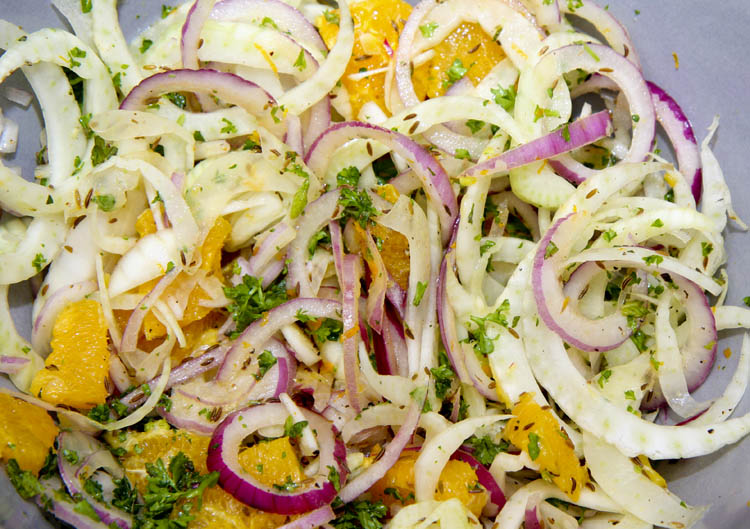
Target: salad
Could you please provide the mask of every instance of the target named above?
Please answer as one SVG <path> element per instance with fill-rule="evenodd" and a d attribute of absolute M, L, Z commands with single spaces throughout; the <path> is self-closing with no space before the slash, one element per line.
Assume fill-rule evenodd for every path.
<path fill-rule="evenodd" d="M 673 97 L 642 75 L 637 46 L 608 10 L 588 0 L 424 0 L 413 6 L 401 0 L 340 0 L 336 6 L 311 0 L 198 0 L 161 7 L 161 17 L 128 43 L 122 33 L 116 0 L 52 0 L 74 31 L 47 28 L 31 33 L 0 19 L 0 80 L 21 69 L 34 93 L 7 88 L 4 94 L 15 105 L 28 106 L 34 96 L 45 119 L 33 177 L 0 163 L 0 366 L 15 388 L 0 390 L 0 457 L 16 491 L 51 517 L 76 528 L 481 528 L 691 528 L 708 506 L 691 506 L 673 493 L 651 462 L 708 455 L 750 434 L 750 415 L 732 416 L 748 385 L 750 342 L 745 336 L 734 376 L 717 399 L 702 401 L 695 394 L 715 365 L 720 331 L 750 327 L 750 309 L 727 305 L 725 227 L 747 228 L 732 208 L 730 193 L 710 145 L 719 120 L 700 138 Z M 15 329 L 8 300 L 10 286 L 27 281 L 34 291 L 30 341 Z M 0 123 L 0 152 L 15 152 L 20 125 L 4 116 Z M 665 160 L 655 140 L 660 126 L 677 160 Z"/>

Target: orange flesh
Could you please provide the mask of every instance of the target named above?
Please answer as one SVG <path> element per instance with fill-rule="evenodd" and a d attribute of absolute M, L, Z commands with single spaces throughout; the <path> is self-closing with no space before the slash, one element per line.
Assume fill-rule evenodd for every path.
<path fill-rule="evenodd" d="M 181 430 L 173 430 L 166 427 L 142 433 L 131 433 L 126 445 L 122 445 L 115 440 L 111 441 L 114 446 L 122 446 L 128 450 L 122 461 L 128 477 L 143 494 L 146 483 L 145 463 L 152 463 L 160 457 L 166 466 L 177 453 L 182 452 L 192 460 L 198 472 L 207 473 L 206 458 L 210 437 L 200 436 Z M 205 490 L 201 509 L 194 511 L 196 519 L 190 522 L 190 529 L 274 529 L 289 521 L 288 516 L 265 512 L 251 507 L 237 500 L 218 485 Z M 270 487 L 275 483 L 284 483 L 288 474 L 296 483 L 303 479 L 296 453 L 285 436 L 268 442 L 261 442 L 243 450 L 239 456 L 241 467 L 262 483 Z"/>
<path fill-rule="evenodd" d="M 443 95 L 451 84 L 447 74 L 456 60 L 460 61 L 464 68 L 468 69 L 466 76 L 475 85 L 479 83 L 499 61 L 506 57 L 502 47 L 483 31 L 480 25 L 475 23 L 463 22 L 458 26 L 442 41 L 433 48 L 434 54 L 432 58 L 414 70 L 413 81 L 416 93 L 419 99 L 432 98 Z"/>
<path fill-rule="evenodd" d="M 435 493 L 435 500 L 444 501 L 453 498 L 459 499 L 474 515 L 479 516 L 489 499 L 489 495 L 485 489 L 479 485 L 476 473 L 467 463 L 455 460 L 449 460 L 441 473 Z M 414 475 L 414 465 L 419 454 L 417 451 L 406 451 L 381 479 L 373 485 L 370 491 L 373 501 L 382 500 L 390 509 L 392 505 L 402 506 L 414 503 L 415 480 Z"/>
<path fill-rule="evenodd" d="M 22 470 L 29 471 L 36 475 L 42 467 L 59 431 L 56 425 L 48 413 L 39 407 L 0 392 L 0 458 L 5 461 L 15 459 Z"/>
<path fill-rule="evenodd" d="M 370 0 L 351 3 L 350 8 L 356 34 L 351 57 L 341 82 L 348 91 L 352 108 L 352 117 L 356 119 L 363 104 L 369 101 L 375 101 L 382 110 L 386 111 L 384 90 L 385 72 L 374 74 L 359 80 L 352 80 L 348 76 L 365 71 L 369 71 L 389 66 L 391 58 L 384 43 L 385 39 L 395 53 L 397 47 L 399 34 L 411 12 L 411 6 L 400 0 Z M 339 28 L 337 24 L 328 21 L 322 16 L 315 20 L 321 35 L 329 49 L 334 45 Z M 338 9 L 331 12 L 338 15 Z"/>
<path fill-rule="evenodd" d="M 504 435 L 514 445 L 527 453 L 554 484 L 574 500 L 578 499 L 583 488 L 589 480 L 588 470 L 579 460 L 574 451 L 573 445 L 551 412 L 544 409 L 535 402 L 530 394 L 524 392 L 519 403 L 512 408 L 513 418 L 506 424 Z M 538 447 L 538 455 L 534 449 L 534 446 Z M 531 440 L 536 436 L 536 444 Z"/>
<path fill-rule="evenodd" d="M 58 316 L 53 327 L 52 351 L 45 361 L 45 367 L 36 374 L 32 382 L 30 393 L 54 405 L 60 404 L 86 410 L 105 402 L 108 392 L 106 386 L 109 368 L 108 331 L 101 307 L 97 301 L 84 299 L 67 306 Z"/>

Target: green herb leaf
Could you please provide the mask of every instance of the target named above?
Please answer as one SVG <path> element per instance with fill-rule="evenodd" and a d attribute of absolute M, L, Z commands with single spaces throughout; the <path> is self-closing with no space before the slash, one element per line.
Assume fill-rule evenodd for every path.
<path fill-rule="evenodd" d="M 514 107 L 517 93 L 515 87 L 511 85 L 507 88 L 500 87 L 490 90 L 494 97 L 494 102 L 502 107 L 505 111 L 511 112 Z"/>
<path fill-rule="evenodd" d="M 505 440 L 500 440 L 500 442 L 496 443 L 488 436 L 476 437 L 478 436 L 473 436 L 467 439 L 466 443 L 474 449 L 473 456 L 482 464 L 486 466 L 491 465 L 497 455 L 502 452 L 507 452 L 509 448 L 509 444 Z"/>
<path fill-rule="evenodd" d="M 474 119 L 470 119 L 465 122 L 465 124 L 470 130 L 474 135 L 478 132 L 487 124 L 483 121 Z"/>
<path fill-rule="evenodd" d="M 450 389 L 455 378 L 455 374 L 446 353 L 441 349 L 439 352 L 439 363 L 438 367 L 429 369 L 433 377 L 436 396 L 440 399 L 444 399 Z"/>
<path fill-rule="evenodd" d="M 6 465 L 6 471 L 11 482 L 16 490 L 22 498 L 29 499 L 41 493 L 41 486 L 35 476 L 30 471 L 22 471 L 15 459 L 9 459 Z"/>
<path fill-rule="evenodd" d="M 299 54 L 293 64 L 293 66 L 301 71 L 305 70 L 307 66 L 307 65 L 304 53 L 304 50 L 300 50 Z"/>
<path fill-rule="evenodd" d="M 164 19 L 177 9 L 177 7 L 172 6 L 162 5 L 161 8 L 161 18 Z"/>
<path fill-rule="evenodd" d="M 432 37 L 436 29 L 439 27 L 437 23 L 431 22 L 424 25 L 419 25 L 419 29 L 421 33 L 424 38 L 428 38 Z"/>
<path fill-rule="evenodd" d="M 454 157 L 458 159 L 471 160 L 471 156 L 468 150 L 466 149 L 461 148 L 457 148 L 455 151 Z"/>
<path fill-rule="evenodd" d="M 114 196 L 109 194 L 105 194 L 103 195 L 96 195 L 92 197 L 91 201 L 95 203 L 99 208 L 101 210 L 105 212 L 113 211 L 116 202 Z"/>
<path fill-rule="evenodd" d="M 342 511 L 330 524 L 337 529 L 381 529 L 383 525 L 382 521 L 388 513 L 387 507 L 380 500 L 376 503 L 366 500 L 356 500 L 345 505 Z"/>
<path fill-rule="evenodd" d="M 268 350 L 264 350 L 259 356 L 259 372 L 253 377 L 257 380 L 261 380 L 271 367 L 277 364 L 277 358 Z"/>
<path fill-rule="evenodd" d="M 224 294 L 232 301 L 227 308 L 236 324 L 236 330 L 229 336 L 233 338 L 237 336 L 250 324 L 261 317 L 266 312 L 288 300 L 285 280 L 274 282 L 266 290 L 262 288 L 261 279 L 250 275 L 244 275 L 241 283 L 235 286 L 224 287 Z"/>
<path fill-rule="evenodd" d="M 416 291 L 414 296 L 413 303 L 414 306 L 419 306 L 426 290 L 427 286 L 427 282 L 418 282 L 416 287 Z"/>
<path fill-rule="evenodd" d="M 145 53 L 152 45 L 153 41 L 149 39 L 143 39 L 140 46 L 139 50 L 141 54 Z"/>
<path fill-rule="evenodd" d="M 339 14 L 333 11 L 327 10 L 323 13 L 325 20 L 329 23 L 339 25 L 340 23 L 340 19 Z"/>
<path fill-rule="evenodd" d="M 339 200 L 339 205 L 342 207 L 341 218 L 342 223 L 351 218 L 359 223 L 362 228 L 366 228 L 368 223 L 373 222 L 371 218 L 379 214 L 378 210 L 374 208 L 371 198 L 365 190 L 357 191 L 343 186 Z"/>
<path fill-rule="evenodd" d="M 527 450 L 528 448 L 528 453 L 532 461 L 537 459 L 540 454 L 540 450 L 539 443 L 540 439 L 538 435 L 532 432 L 528 436 L 529 440 Z"/>
<path fill-rule="evenodd" d="M 357 167 L 353 166 L 349 166 L 341 170 L 337 175 L 337 184 L 340 186 L 344 186 L 357 187 L 361 174 Z"/>
<path fill-rule="evenodd" d="M 41 253 L 37 253 L 31 263 L 34 268 L 38 273 L 41 272 L 45 265 L 47 261 L 47 259 Z"/>

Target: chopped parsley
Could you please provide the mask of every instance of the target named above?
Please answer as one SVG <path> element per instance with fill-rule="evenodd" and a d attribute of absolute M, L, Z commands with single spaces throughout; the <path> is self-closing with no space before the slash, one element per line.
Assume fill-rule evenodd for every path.
<path fill-rule="evenodd" d="M 339 198 L 339 205 L 342 207 L 340 220 L 343 223 L 350 218 L 358 222 L 363 229 L 367 227 L 368 223 L 374 222 L 370 219 L 379 214 L 378 210 L 374 207 L 371 199 L 367 192 L 363 190 L 359 192 L 346 187 L 341 188 L 341 194 Z"/>
<path fill-rule="evenodd" d="M 465 124 L 470 130 L 474 135 L 478 132 L 485 126 L 485 122 L 480 120 L 470 119 L 465 122 Z"/>
<path fill-rule="evenodd" d="M 445 351 L 441 350 L 439 352 L 439 363 L 438 367 L 429 369 L 434 379 L 435 393 L 439 399 L 444 399 L 448 393 L 455 378 L 455 374 Z"/>
<path fill-rule="evenodd" d="M 513 110 L 515 103 L 517 93 L 515 87 L 511 85 L 510 87 L 506 88 L 499 86 L 495 89 L 491 89 L 491 93 L 493 94 L 494 102 L 499 105 L 505 110 L 509 112 Z"/>
<path fill-rule="evenodd" d="M 314 255 L 315 251 L 319 244 L 330 244 L 331 240 L 329 232 L 324 228 L 319 231 L 311 237 L 308 243 L 308 254 L 310 258 Z"/>
<path fill-rule="evenodd" d="M 232 301 L 227 308 L 236 324 L 236 329 L 230 334 L 230 338 L 236 338 L 246 327 L 259 318 L 266 312 L 288 300 L 285 280 L 276 281 L 264 290 L 261 279 L 250 275 L 244 275 L 241 283 L 236 286 L 224 287 L 224 294 Z"/>
<path fill-rule="evenodd" d="M 236 127 L 231 121 L 226 118 L 222 118 L 221 120 L 224 124 L 224 125 L 220 130 L 221 133 L 226 134 L 233 134 L 237 132 L 237 128 Z"/>
<path fill-rule="evenodd" d="M 597 381 L 598 385 L 602 388 L 603 388 L 605 383 L 608 381 L 612 374 L 612 370 L 608 369 L 604 371 L 603 371 Z"/>
<path fill-rule="evenodd" d="M 141 54 L 145 53 L 152 45 L 153 41 L 149 39 L 143 39 L 140 46 L 139 50 Z"/>
<path fill-rule="evenodd" d="M 111 145 L 98 135 L 95 135 L 94 140 L 95 144 L 92 150 L 91 157 L 92 164 L 95 166 L 99 165 L 118 153 L 117 147 Z"/>
<path fill-rule="evenodd" d="M 444 83 L 444 86 L 450 86 L 464 77 L 468 71 L 468 68 L 465 67 L 460 59 L 456 58 L 453 62 L 450 68 L 446 71 L 447 79 Z"/>
<path fill-rule="evenodd" d="M 467 439 L 466 444 L 467 444 L 474 449 L 473 455 L 475 459 L 485 466 L 491 465 L 497 455 L 502 452 L 507 452 L 509 445 L 506 441 L 502 440 L 498 443 L 496 443 L 488 436 L 476 437 L 478 436 L 473 436 Z"/>
<path fill-rule="evenodd" d="M 356 500 L 345 505 L 337 517 L 329 523 L 337 529 L 381 529 L 383 526 L 382 520 L 386 517 L 388 510 L 381 500 L 375 503 L 367 500 Z"/>
<path fill-rule="evenodd" d="M 338 341 L 343 331 L 343 325 L 341 321 L 326 317 L 317 329 L 307 331 L 317 342 L 322 343 L 326 341 Z"/>
<path fill-rule="evenodd" d="M 168 100 L 181 109 L 185 109 L 187 105 L 187 99 L 183 94 L 176 92 L 165 93 L 164 95 Z"/>
<path fill-rule="evenodd" d="M 308 425 L 308 421 L 303 421 L 295 422 L 291 416 L 288 416 L 285 422 L 284 427 L 284 436 L 292 439 L 297 438 L 301 436 L 304 429 Z"/>
<path fill-rule="evenodd" d="M 161 8 L 161 18 L 164 19 L 177 9 L 178 8 L 174 6 L 162 5 Z"/>
<path fill-rule="evenodd" d="M 336 179 L 339 186 L 344 186 L 357 187 L 361 174 L 357 167 L 353 166 L 349 166 L 341 170 L 337 175 Z"/>
<path fill-rule="evenodd" d="M 293 62 L 293 66 L 301 71 L 305 70 L 307 66 L 307 65 L 304 53 L 304 50 L 300 50 L 300 51 L 294 63 Z"/>
<path fill-rule="evenodd" d="M 47 261 L 47 259 L 41 253 L 37 253 L 31 263 L 34 268 L 38 273 L 41 272 L 45 265 Z"/>
<path fill-rule="evenodd" d="M 466 149 L 461 148 L 457 148 L 455 151 L 454 157 L 458 159 L 471 160 L 471 156 L 468 150 Z"/>
<path fill-rule="evenodd" d="M 327 22 L 332 24 L 339 25 L 340 21 L 340 19 L 339 14 L 335 12 L 330 10 L 326 10 L 323 14 L 325 19 Z"/>
<path fill-rule="evenodd" d="M 475 316 L 470 316 L 471 321 L 476 325 L 476 329 L 469 331 L 470 340 L 474 342 L 474 347 L 475 351 L 483 356 L 487 356 L 494 351 L 494 342 L 487 334 L 486 323 L 491 322 L 507 328 L 509 325 L 507 318 L 510 308 L 510 302 L 506 298 L 502 303 L 495 311 L 482 318 Z"/>
<path fill-rule="evenodd" d="M 428 38 L 432 37 L 436 29 L 439 27 L 437 23 L 432 22 L 419 26 L 419 30 L 424 38 Z"/>
<path fill-rule="evenodd" d="M 29 499 L 41 493 L 42 489 L 36 477 L 30 471 L 22 471 L 15 459 L 9 459 L 6 466 L 6 471 L 11 482 L 16 490 L 22 498 Z"/>
<path fill-rule="evenodd" d="M 267 372 L 270 368 L 276 365 L 277 361 L 276 357 L 268 350 L 264 350 L 259 356 L 259 369 L 258 373 L 254 375 L 255 380 L 260 380 Z"/>
<path fill-rule="evenodd" d="M 540 439 L 538 435 L 532 432 L 528 434 L 528 443 L 527 447 L 528 453 L 532 461 L 537 459 L 540 454 L 540 450 L 539 443 Z"/>
<path fill-rule="evenodd" d="M 422 282 L 418 282 L 416 287 L 416 291 L 414 296 L 413 303 L 414 306 L 419 306 L 421 302 L 427 287 L 427 283 Z"/>
<path fill-rule="evenodd" d="M 663 257 L 660 255 L 652 255 L 644 257 L 643 256 L 643 261 L 648 265 L 657 266 L 663 262 Z"/>
<path fill-rule="evenodd" d="M 108 194 L 101 195 L 96 195 L 92 197 L 91 201 L 98 205 L 99 209 L 105 212 L 109 212 L 113 210 L 116 203 L 115 196 Z"/>

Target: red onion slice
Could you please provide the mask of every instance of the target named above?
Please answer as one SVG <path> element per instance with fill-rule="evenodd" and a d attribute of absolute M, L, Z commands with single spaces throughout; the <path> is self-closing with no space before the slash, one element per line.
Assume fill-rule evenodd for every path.
<path fill-rule="evenodd" d="M 662 126 L 674 148 L 679 170 L 685 178 L 691 190 L 697 204 L 700 200 L 702 188 L 702 167 L 700 153 L 691 123 L 675 100 L 668 94 L 654 83 L 647 81 L 647 85 L 650 91 L 656 114 L 656 118 Z"/>
<path fill-rule="evenodd" d="M 411 165 L 414 172 L 419 178 L 428 197 L 435 207 L 440 219 L 445 243 L 450 234 L 452 225 L 458 214 L 458 204 L 448 176 L 443 168 L 426 149 L 406 136 L 381 127 L 366 123 L 353 121 L 335 124 L 318 137 L 305 155 L 305 163 L 319 176 L 323 176 L 333 152 L 340 146 L 354 138 L 371 139 L 380 142 L 408 161 Z"/>
<path fill-rule="evenodd" d="M 381 334 L 375 334 L 373 337 L 377 364 L 379 373 L 389 375 L 408 376 L 408 352 L 402 323 L 394 312 L 396 312 L 390 305 L 386 305 L 384 322 Z"/>
<path fill-rule="evenodd" d="M 507 172 L 512 169 L 537 161 L 551 158 L 589 144 L 608 135 L 611 127 L 611 121 L 607 111 L 602 111 L 577 120 L 567 126 L 567 128 L 555 131 L 475 165 L 466 171 L 463 176 L 485 175 L 489 173 Z"/>
<path fill-rule="evenodd" d="M 241 502 L 264 511 L 282 514 L 296 514 L 308 512 L 329 504 L 335 497 L 337 492 L 329 477 L 329 467 L 336 469 L 342 482 L 346 476 L 346 469 L 341 460 L 343 445 L 337 450 L 332 425 L 318 414 L 305 409 L 301 410 L 311 429 L 315 432 L 320 449 L 318 474 L 312 478 L 314 483 L 303 487 L 301 491 L 288 493 L 261 484 L 242 469 L 238 457 L 241 444 L 245 438 L 258 430 L 268 426 L 283 425 L 289 414 L 282 403 L 269 403 L 237 411 L 228 416 L 215 431 L 209 446 L 206 464 L 209 470 L 219 472 L 219 484 L 228 492 Z"/>
<path fill-rule="evenodd" d="M 181 55 L 183 68 L 194 69 L 199 69 L 198 51 L 201 31 L 212 10 L 215 0 L 195 0 L 187 15 L 186 20 L 181 31 Z"/>
<path fill-rule="evenodd" d="M 276 108 L 277 102 L 272 95 L 256 84 L 234 74 L 210 69 L 191 70 L 187 69 L 179 69 L 155 74 L 141 81 L 123 100 L 119 108 L 125 110 L 139 110 L 145 108 L 149 100 L 169 92 L 184 91 L 199 93 L 210 93 L 227 103 L 242 107 L 251 114 L 259 117 L 266 128 L 279 136 L 285 128 L 283 122 L 279 123 L 279 119 L 274 120 L 269 109 Z"/>
<path fill-rule="evenodd" d="M 575 304 L 570 304 L 563 291 L 558 275 L 562 263 L 566 258 L 578 230 L 583 227 L 580 215 L 572 214 L 557 221 L 547 232 L 540 242 L 533 260 L 532 279 L 532 286 L 539 315 L 546 325 L 571 345 L 585 351 L 605 351 L 615 348 L 626 340 L 632 332 L 628 326 L 626 317 L 617 312 L 599 319 L 589 319 L 579 313 Z"/>

